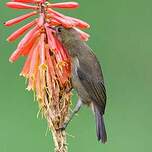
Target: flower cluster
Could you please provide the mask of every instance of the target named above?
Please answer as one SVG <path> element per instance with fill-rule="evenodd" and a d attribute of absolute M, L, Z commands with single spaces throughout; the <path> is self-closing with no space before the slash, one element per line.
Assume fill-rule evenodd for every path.
<path fill-rule="evenodd" d="M 28 79 L 28 85 L 27 89 L 35 92 L 40 108 L 40 109 L 47 120 L 48 124 L 51 129 L 55 145 L 55 151 L 66 151 L 66 140 L 65 134 L 61 131 L 56 131 L 64 122 L 68 116 L 71 94 L 66 90 L 70 90 L 71 86 L 70 78 L 71 76 L 71 62 L 70 57 L 67 52 L 68 52 L 63 46 L 61 42 L 57 39 L 56 35 L 51 27 L 54 27 L 59 25 L 63 26 L 67 28 L 75 28 L 79 32 L 81 39 L 86 41 L 89 37 L 89 35 L 81 30 L 82 29 L 89 28 L 89 24 L 79 19 L 64 15 L 54 10 L 56 8 L 64 8 L 71 9 L 76 8 L 80 5 L 75 2 L 50 3 L 46 0 L 13 0 L 10 2 L 6 3 L 6 6 L 15 9 L 29 9 L 33 11 L 5 22 L 5 26 L 11 26 L 17 24 L 26 19 L 33 16 L 38 16 L 32 21 L 28 23 L 10 35 L 7 39 L 10 42 L 14 41 L 22 35 L 25 34 L 25 35 L 19 43 L 16 50 L 11 54 L 9 61 L 14 62 L 21 56 L 27 56 L 25 63 L 20 74 Z"/>
<path fill-rule="evenodd" d="M 70 8 L 68 9 L 76 8 L 80 5 L 75 2 L 50 3 L 45 0 L 12 0 L 11 2 L 7 2 L 5 6 L 15 9 L 28 9 L 32 10 L 32 11 L 24 15 L 15 18 L 5 22 L 5 26 L 11 26 L 20 22 L 30 17 L 34 16 L 39 15 L 39 17 L 28 23 L 10 35 L 7 39 L 10 42 L 14 41 L 26 32 L 27 32 L 23 38 L 19 43 L 17 47 L 16 51 L 14 51 L 9 60 L 14 63 L 20 56 L 27 56 L 27 59 L 22 70 L 21 75 L 28 78 L 28 90 L 32 90 L 36 91 L 37 98 L 44 100 L 44 95 L 43 90 L 47 88 L 47 90 L 51 96 L 55 96 L 57 87 L 55 85 L 57 80 L 60 88 L 66 87 L 65 86 L 69 80 L 70 76 L 70 58 L 67 52 L 55 35 L 50 27 L 61 25 L 67 28 L 71 28 L 72 27 L 76 29 L 80 34 L 81 40 L 87 40 L 89 36 L 88 34 L 80 30 L 81 29 L 89 28 L 89 24 L 79 19 L 74 18 L 69 16 L 66 16 L 52 9 L 55 8 Z"/>

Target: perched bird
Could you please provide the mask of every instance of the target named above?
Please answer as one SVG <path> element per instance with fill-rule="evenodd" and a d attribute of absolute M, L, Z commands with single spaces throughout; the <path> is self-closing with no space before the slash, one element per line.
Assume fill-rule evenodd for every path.
<path fill-rule="evenodd" d="M 107 141 L 107 137 L 103 116 L 105 111 L 106 101 L 106 90 L 105 88 L 103 76 L 100 65 L 95 55 L 92 51 L 90 47 L 83 41 L 82 41 L 78 32 L 73 28 L 68 28 L 68 29 L 61 26 L 59 26 L 55 27 L 58 39 L 62 42 L 63 46 L 67 49 L 72 61 L 72 72 L 71 76 L 72 82 L 72 87 L 77 91 L 79 98 L 77 104 L 72 113 L 69 119 L 64 125 L 62 128 L 65 129 L 68 124 L 74 115 L 74 114 L 78 112 L 82 104 L 85 104 L 91 106 L 95 114 L 96 122 L 96 126 L 97 136 L 98 140 L 104 143 Z"/>

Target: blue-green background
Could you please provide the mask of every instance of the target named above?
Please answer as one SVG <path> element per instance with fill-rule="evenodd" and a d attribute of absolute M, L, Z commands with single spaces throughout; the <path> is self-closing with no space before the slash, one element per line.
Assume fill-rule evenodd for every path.
<path fill-rule="evenodd" d="M 88 43 L 93 49 L 97 55 L 102 65 L 106 82 L 108 98 L 105 119 L 108 135 L 108 143 L 105 145 L 98 143 L 96 139 L 94 119 L 90 109 L 83 107 L 78 116 L 74 118 L 67 131 L 71 135 L 75 136 L 75 138 L 68 136 L 69 152 L 112 152 L 148 152 L 152 151 L 152 58 L 152 0 L 77 0 L 81 6 L 79 9 L 73 11 L 71 10 L 64 11 L 66 14 L 81 18 L 85 20 L 91 24 L 91 29 L 87 31 L 92 35 Z M 8 60 L 9 56 L 16 47 L 18 41 L 11 44 L 7 43 L 5 40 L 10 33 L 25 23 L 25 21 L 18 26 L 14 26 L 10 28 L 5 27 L 1 24 L 0 27 L 0 152 L 53 152 L 53 145 L 52 138 L 49 133 L 45 136 L 47 125 L 45 121 L 40 118 L 38 120 L 36 117 L 38 110 L 37 102 L 33 102 L 33 95 L 25 90 L 25 80 L 19 76 L 19 75 L 24 59 L 20 59 L 14 64 L 9 63 Z M 16 16 L 25 13 L 25 11 L 17 11 L 5 7 L 5 3 L 8 0 L 0 0 L 0 19 L 1 23 Z M 76 103 L 76 98 L 74 98 L 73 103 Z M 60 0 L 53 0 L 56 2 L 60 2 Z"/>

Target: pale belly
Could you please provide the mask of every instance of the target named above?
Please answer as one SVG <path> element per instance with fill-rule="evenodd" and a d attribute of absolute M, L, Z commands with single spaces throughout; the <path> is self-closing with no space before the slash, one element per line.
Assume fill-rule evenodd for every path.
<path fill-rule="evenodd" d="M 75 59 L 73 59 L 72 66 L 72 83 L 74 90 L 75 88 L 77 92 L 79 97 L 80 97 L 83 103 L 86 104 L 90 105 L 91 101 L 88 94 L 82 84 L 78 76 L 77 71 L 77 67 L 79 66 L 79 62 L 77 58 Z"/>

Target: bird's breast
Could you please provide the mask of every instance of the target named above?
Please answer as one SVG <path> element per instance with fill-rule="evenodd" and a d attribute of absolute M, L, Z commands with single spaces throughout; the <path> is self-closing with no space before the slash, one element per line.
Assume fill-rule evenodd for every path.
<path fill-rule="evenodd" d="M 72 61 L 72 85 L 74 89 L 76 89 L 77 92 L 79 96 L 82 100 L 83 103 L 86 104 L 90 104 L 91 100 L 90 102 L 90 98 L 87 92 L 81 82 L 77 73 L 77 69 L 79 68 L 79 60 L 77 58 L 73 58 Z"/>

